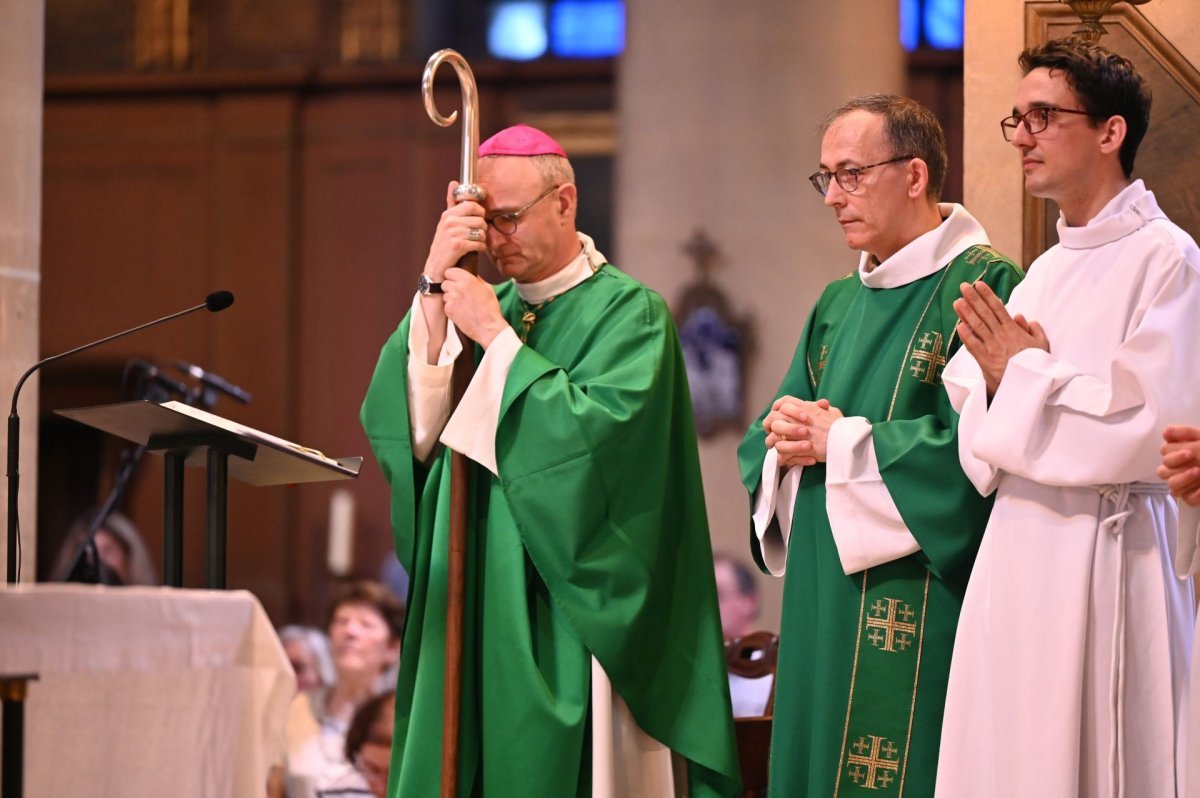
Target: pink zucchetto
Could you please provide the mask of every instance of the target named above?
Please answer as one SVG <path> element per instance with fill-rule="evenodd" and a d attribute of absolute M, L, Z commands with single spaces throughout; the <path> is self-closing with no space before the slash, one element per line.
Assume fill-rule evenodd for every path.
<path fill-rule="evenodd" d="M 515 125 L 497 133 L 482 143 L 478 149 L 478 156 L 522 156 L 555 155 L 566 158 L 566 154 L 562 147 L 552 138 L 542 131 L 527 125 Z"/>

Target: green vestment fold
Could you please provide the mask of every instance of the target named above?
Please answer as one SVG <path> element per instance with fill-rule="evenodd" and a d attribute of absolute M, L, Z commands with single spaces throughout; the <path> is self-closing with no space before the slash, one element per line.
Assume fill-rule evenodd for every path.
<path fill-rule="evenodd" d="M 957 419 L 941 383 L 940 370 L 958 346 L 953 307 L 961 282 L 985 281 L 1003 300 L 1023 275 L 1017 266 L 988 247 L 971 246 L 935 273 L 894 288 L 865 287 L 856 273 L 830 284 L 809 316 L 794 359 L 777 393 L 812 401 L 823 397 L 847 416 L 862 416 L 869 422 L 881 476 L 903 522 L 921 547 L 919 552 L 850 575 L 844 573 L 826 513 L 825 463 L 803 469 L 788 545 L 771 760 L 771 796 L 933 796 L 942 712 L 954 633 L 968 574 L 986 522 L 991 501 L 979 496 L 959 467 L 956 433 Z M 766 450 L 762 423 L 769 406 L 749 430 L 739 450 L 740 473 L 752 498 L 759 487 Z M 765 568 L 757 536 L 751 531 L 751 546 L 760 566 Z"/>
<path fill-rule="evenodd" d="M 589 658 L 594 655 L 644 731 L 687 759 L 691 796 L 732 796 L 738 778 L 709 539 L 688 389 L 678 337 L 662 298 L 607 264 L 590 278 L 542 307 L 507 376 L 496 439 L 499 478 L 472 463 L 472 509 L 469 523 L 460 793 L 481 798 L 590 795 Z M 449 504 L 449 452 L 439 448 L 426 466 L 413 459 L 406 397 L 409 317 L 385 345 L 361 412 L 363 425 L 392 490 L 392 519 L 398 556 L 411 575 L 408 620 L 403 638 L 390 795 L 423 798 L 437 794 L 441 745 L 445 615 L 445 557 Z M 525 306 L 510 282 L 496 289 L 505 317 L 518 331 Z"/>

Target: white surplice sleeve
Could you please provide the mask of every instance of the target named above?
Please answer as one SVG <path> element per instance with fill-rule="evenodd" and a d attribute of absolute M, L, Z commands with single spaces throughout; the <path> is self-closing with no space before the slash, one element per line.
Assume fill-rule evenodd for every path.
<path fill-rule="evenodd" d="M 1055 338 L 1050 339 L 1051 352 L 1027 348 L 1011 358 L 989 408 L 981 379 L 971 380 L 979 367 L 971 360 L 970 369 L 953 362 L 969 353 L 961 349 L 942 375 L 953 403 L 963 416 L 959 428 L 960 446 L 969 446 L 962 464 L 978 488 L 976 459 L 990 466 L 1046 485 L 1077 486 L 1129 483 L 1154 478 L 1163 427 L 1174 419 L 1193 417 L 1197 404 L 1192 391 L 1185 388 L 1180 376 L 1200 373 L 1200 348 L 1195 345 L 1195 320 L 1200 317 L 1200 275 L 1185 263 L 1176 268 L 1156 270 L 1156 285 L 1147 286 L 1128 313 L 1130 330 L 1115 350 L 1106 373 L 1092 374 L 1078 368 L 1064 356 L 1055 355 Z M 1114 315 L 1113 324 L 1125 324 L 1120 312 Z"/>
<path fill-rule="evenodd" d="M 413 454 L 419 461 L 426 462 L 438 441 L 466 455 L 498 475 L 495 451 L 495 438 L 504 386 L 513 361 L 522 344 L 510 326 L 492 341 L 459 404 L 451 416 L 451 380 L 454 362 L 463 350 L 453 322 L 447 321 L 447 334 L 436 365 L 426 363 L 426 352 L 429 338 L 427 326 L 418 293 L 412 306 L 408 347 L 408 385 Z"/>
<path fill-rule="evenodd" d="M 498 477 L 495 443 L 505 383 L 515 357 L 523 345 L 512 327 L 507 327 L 490 344 L 458 406 L 444 428 L 440 441 L 453 450 L 461 452 L 485 467 Z"/>
<path fill-rule="evenodd" d="M 903 521 L 880 473 L 869 422 L 864 417 L 846 417 L 838 420 L 830 427 L 827 444 L 826 509 L 835 543 L 844 572 L 849 575 L 917 552 L 921 547 Z"/>
<path fill-rule="evenodd" d="M 997 488 L 999 470 L 993 465 L 972 453 L 972 442 L 976 439 L 987 416 L 988 406 L 984 376 L 976 361 L 965 348 L 961 348 L 950 360 L 942 374 L 943 383 L 953 406 L 960 415 L 957 438 L 960 463 L 966 475 L 981 495 L 987 496 Z"/>
<path fill-rule="evenodd" d="M 752 524 L 759 542 L 763 563 L 773 576 L 784 576 L 786 569 L 786 557 L 795 503 L 803 470 L 802 466 L 791 467 L 785 472 L 778 466 L 778 455 L 774 447 L 766 451 L 759 488 L 755 492 Z"/>
<path fill-rule="evenodd" d="M 418 461 L 427 462 L 450 415 L 451 407 L 451 380 L 453 363 L 463 349 L 453 322 L 447 321 L 447 333 L 436 366 L 426 363 L 429 333 L 421 302 L 421 296 L 418 292 L 414 297 L 410 313 L 407 368 L 408 400 L 413 455 Z"/>

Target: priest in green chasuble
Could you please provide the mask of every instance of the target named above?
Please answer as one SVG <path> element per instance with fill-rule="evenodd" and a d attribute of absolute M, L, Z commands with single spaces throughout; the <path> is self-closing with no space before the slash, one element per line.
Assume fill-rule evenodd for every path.
<path fill-rule="evenodd" d="M 732 796 L 739 781 L 698 454 L 680 344 L 667 307 L 659 296 L 613 267 L 575 227 L 577 197 L 572 168 L 562 148 L 542 131 L 517 125 L 482 143 L 478 171 L 484 201 L 453 203 L 451 186 L 410 311 L 385 344 L 362 409 L 362 422 L 392 491 L 392 519 L 398 557 L 412 576 L 396 704 L 396 729 L 388 795 L 423 798 L 439 795 L 445 657 L 446 571 L 451 449 L 468 455 L 472 472 L 465 606 L 459 792 L 464 798 Z M 456 328 L 472 341 L 478 368 L 458 407 L 450 407 L 450 370 L 460 351 Z M 469 252 L 486 252 L 509 281 L 494 287 L 454 265 Z"/>
<path fill-rule="evenodd" d="M 741 474 L 751 496 L 752 552 L 764 571 L 786 577 L 771 752 L 770 796 L 932 796 L 949 663 L 961 601 L 991 504 L 974 490 L 959 466 L 954 413 L 941 386 L 941 369 L 958 346 L 953 305 L 963 282 L 983 281 L 1005 298 L 1023 275 L 1018 266 L 991 248 L 983 228 L 961 205 L 938 203 L 948 165 L 943 133 L 932 113 L 914 101 L 887 94 L 854 98 L 829 116 L 822 127 L 820 170 L 809 178 L 841 226 L 848 246 L 861 252 L 858 271 L 830 284 L 807 319 L 794 358 L 772 402 L 750 428 L 739 450 Z"/>

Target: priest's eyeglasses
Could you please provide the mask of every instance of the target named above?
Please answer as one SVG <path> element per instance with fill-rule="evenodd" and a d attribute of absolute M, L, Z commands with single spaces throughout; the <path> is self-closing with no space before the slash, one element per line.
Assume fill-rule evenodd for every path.
<path fill-rule="evenodd" d="M 556 184 L 546 189 L 534 199 L 516 211 L 497 214 L 485 217 L 486 222 L 503 235 L 510 236 L 516 233 L 520 217 L 563 184 Z"/>
<path fill-rule="evenodd" d="M 859 167 L 844 167 L 834 171 L 819 171 L 809 176 L 809 180 L 815 189 L 822 197 L 826 196 L 831 183 L 834 179 L 842 189 L 848 193 L 852 193 L 858 189 L 860 176 L 863 172 L 876 167 L 901 162 L 917 157 L 912 155 L 904 155 L 880 162 Z"/>
<path fill-rule="evenodd" d="M 1019 125 L 1023 123 L 1029 135 L 1036 135 L 1045 131 L 1054 115 L 1058 113 L 1092 116 L 1088 111 L 1072 109 L 1067 109 L 1051 106 L 1039 106 L 1030 109 L 1023 114 L 1014 113 L 1010 116 L 1002 119 L 1000 123 L 1005 141 L 1011 142 Z"/>

